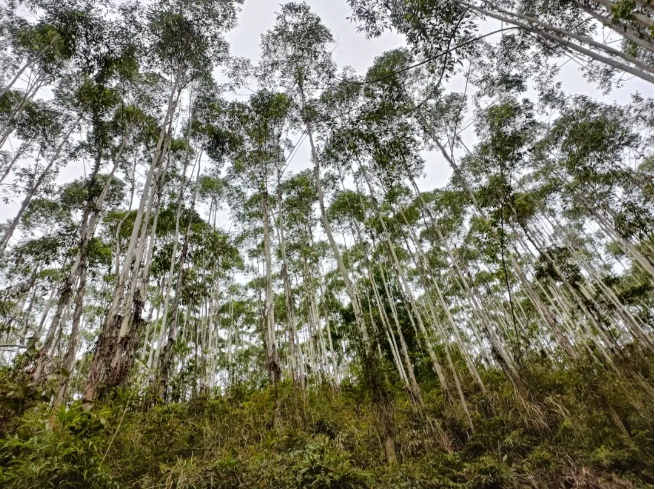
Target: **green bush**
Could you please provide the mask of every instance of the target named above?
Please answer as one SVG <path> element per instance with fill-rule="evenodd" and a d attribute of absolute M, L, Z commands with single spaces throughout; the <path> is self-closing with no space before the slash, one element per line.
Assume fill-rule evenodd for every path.
<path fill-rule="evenodd" d="M 92 413 L 84 413 L 77 407 L 61 409 L 51 415 L 47 410 L 34 411 L 23 417 L 19 426 L 14 434 L 0 441 L 0 486 L 6 488 L 22 488 L 31 487 L 64 489 L 71 488 L 104 488 L 117 487 L 108 466 L 103 463 L 105 444 L 103 440 L 104 427 L 107 423 L 105 410 Z"/>

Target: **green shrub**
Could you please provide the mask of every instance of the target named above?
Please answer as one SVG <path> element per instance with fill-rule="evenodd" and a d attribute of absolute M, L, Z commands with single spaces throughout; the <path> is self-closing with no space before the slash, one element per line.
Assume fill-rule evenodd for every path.
<path fill-rule="evenodd" d="M 12 435 L 0 441 L 0 486 L 6 488 L 20 488 L 31 487 L 64 489 L 71 488 L 102 488 L 117 487 L 107 466 L 103 462 L 106 445 L 101 435 L 107 422 L 105 416 L 107 412 L 85 413 L 77 407 L 63 408 L 51 415 L 45 410 L 33 412 L 23 417 L 17 431 Z"/>

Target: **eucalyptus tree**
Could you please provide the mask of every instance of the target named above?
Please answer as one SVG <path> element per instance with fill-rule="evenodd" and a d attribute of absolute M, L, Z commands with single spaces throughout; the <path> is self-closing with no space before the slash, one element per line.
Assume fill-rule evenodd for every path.
<path fill-rule="evenodd" d="M 19 66 L 11 78 L 0 91 L 0 98 L 3 102 L 2 128 L 0 132 L 0 148 L 5 145 L 16 126 L 22 114 L 31 103 L 41 88 L 52 82 L 54 76 L 61 76 L 66 59 L 72 54 L 65 44 L 63 39 L 56 27 L 50 23 L 43 21 L 36 25 L 31 25 L 22 18 L 16 17 L 8 20 L 6 28 L 12 42 L 11 54 Z M 3 74 L 10 75 L 12 66 L 3 66 Z M 25 77 L 27 80 L 24 88 L 17 86 Z"/>
<path fill-rule="evenodd" d="M 35 150 L 43 150 L 47 144 L 50 131 L 56 132 L 61 121 L 61 113 L 57 105 L 51 102 L 33 101 L 26 106 L 21 115 L 16 118 L 14 136 L 19 146 L 12 152 L 2 152 L 3 163 L 0 178 L 0 184 L 6 181 L 11 174 L 22 167 L 25 160 L 33 158 Z"/>
<path fill-rule="evenodd" d="M 283 5 L 275 26 L 262 37 L 263 75 L 270 79 L 280 78 L 277 81 L 290 95 L 298 100 L 299 118 L 310 143 L 318 198 L 323 226 L 344 282 L 356 316 L 357 325 L 365 341 L 366 335 L 362 315 L 356 295 L 327 218 L 325 201 L 321 181 L 321 162 L 314 131 L 314 123 L 317 113 L 311 98 L 319 89 L 333 78 L 335 68 L 328 49 L 333 40 L 332 35 L 305 3 L 295 4 L 291 3 Z"/>
<path fill-rule="evenodd" d="M 628 167 L 625 162 L 634 162 L 635 167 L 652 156 L 652 137 L 649 130 L 651 121 L 644 127 L 638 121 L 652 109 L 652 101 L 637 100 L 625 108 L 594 102 L 585 97 L 575 97 L 562 107 L 561 116 L 555 121 L 547 135 L 536 145 L 535 166 L 542 178 L 549 176 L 551 182 L 563 185 L 552 190 L 557 190 L 568 212 L 577 214 L 582 213 L 593 219 L 602 230 L 623 249 L 624 253 L 646 272 L 653 276 L 652 252 L 652 223 L 645 217 L 653 213 L 648 192 L 649 172 Z"/>
<path fill-rule="evenodd" d="M 304 401 L 321 384 L 350 390 L 353 378 L 371 399 L 388 462 L 396 461 L 395 399 L 412 407 L 409 422 L 428 431 L 445 450 L 484 427 L 476 406 L 496 408 L 514 394 L 525 425 L 543 427 L 542 386 L 530 383 L 537 369 L 554 366 L 574 375 L 590 372 L 589 383 L 618 373 L 644 384 L 643 356 L 653 351 L 653 101 L 637 94 L 629 104 L 606 104 L 585 96 L 566 96 L 557 80 L 560 58 L 586 56 L 585 75 L 608 89 L 619 71 L 652 80 L 652 6 L 648 1 L 562 0 L 534 2 L 351 0 L 355 18 L 371 37 L 391 26 L 406 36 L 409 46 L 380 54 L 362 76 L 347 68 L 337 76 L 331 32 L 304 2 L 283 5 L 273 27 L 262 36 L 262 61 L 256 69 L 229 58 L 224 32 L 235 25 L 237 2 L 194 0 L 105 2 L 34 0 L 36 23 L 20 18 L 12 2 L 1 25 L 0 142 L 19 145 L 0 154 L 0 181 L 22 204 L 0 236 L 0 332 L 10 351 L 23 349 L 37 391 L 51 394 L 56 409 L 81 395 L 85 409 L 110 388 L 127 385 L 159 402 L 184 401 L 243 386 L 283 393 L 276 385 L 289 377 Z M 230 101 L 227 92 L 254 73 L 260 88 L 246 101 Z M 603 383 L 593 383 L 615 426 L 630 437 Z M 307 138 L 311 167 L 295 173 L 288 168 Z M 426 191 L 424 176 L 453 173 L 445 185 Z M 85 175 L 71 182 L 56 183 L 64 163 Z M 218 84 L 213 73 L 228 65 L 230 83 Z M 458 429 L 441 427 L 441 408 Z M 52 87 L 52 98 L 41 101 L 42 87 Z M 460 75 L 466 82 L 446 84 Z"/>
<path fill-rule="evenodd" d="M 381 56 L 367 75 L 367 79 L 374 82 L 371 86 L 365 85 L 362 92 L 368 103 L 360 103 L 361 112 L 334 134 L 329 151 L 331 159 L 345 168 L 352 166 L 352 175 L 359 190 L 361 185 L 368 190 L 368 207 L 371 214 L 368 224 L 373 240 L 385 245 L 390 263 L 390 279 L 397 282 L 412 326 L 430 355 L 433 366 L 446 395 L 450 394 L 449 384 L 434 350 L 433 338 L 435 333 L 428 331 L 427 322 L 445 342 L 447 359 L 460 402 L 468 418 L 469 426 L 473 428 L 472 422 L 462 390 L 459 375 L 452 361 L 448 337 L 430 300 L 428 302 L 430 315 L 425 315 L 419 307 L 415 292 L 416 288 L 411 282 L 403 258 L 402 245 L 398 247 L 393 223 L 386 218 L 378 200 L 379 192 L 375 187 L 374 179 L 378 179 L 390 190 L 383 189 L 383 194 L 397 192 L 394 183 L 420 171 L 422 162 L 418 155 L 419 140 L 413 125 L 404 119 L 393 120 L 396 114 L 402 114 L 406 103 L 385 85 L 394 82 L 385 80 L 378 91 L 375 81 L 382 75 L 386 75 L 387 63 L 392 55 L 386 58 Z M 406 366 L 405 373 L 400 367 L 401 361 L 395 360 L 401 375 L 406 377 L 414 398 L 419 398 L 413 367 L 407 353 L 406 342 L 397 317 L 398 313 L 393 310 L 391 315 L 396 323 L 400 346 L 397 356 L 402 352 Z M 464 359 L 468 357 L 456 324 L 452 317 L 438 287 L 440 306 L 446 313 Z M 389 284 L 381 270 L 381 278 L 388 301 L 392 301 Z M 469 369 L 474 379 L 478 380 L 484 390 L 475 366 L 469 361 Z M 422 286 L 430 290 L 433 284 L 424 280 Z M 374 274 L 370 274 L 371 286 L 376 289 Z M 361 212 L 366 213 L 364 206 L 360 201 Z"/>
<path fill-rule="evenodd" d="M 409 10 L 404 2 L 395 0 L 349 0 L 354 18 L 361 23 L 360 28 L 370 36 L 378 36 L 386 29 L 393 28 L 406 35 L 411 45 L 427 56 L 446 56 L 451 50 L 458 50 L 456 58 L 473 56 L 476 42 L 490 34 L 476 35 L 483 22 L 489 18 L 511 26 L 500 30 L 519 30 L 519 38 L 510 33 L 513 43 L 505 45 L 515 50 L 514 60 L 521 63 L 520 52 L 524 61 L 536 57 L 546 60 L 552 57 L 570 56 L 590 59 L 585 67 L 592 77 L 603 79 L 603 70 L 624 72 L 653 83 L 653 8 L 646 1 L 627 4 L 605 0 L 540 2 L 521 1 L 502 6 L 486 1 L 450 0 L 446 2 L 425 2 Z M 610 28 L 624 44 L 618 48 L 608 42 L 600 42 L 598 32 L 602 28 Z M 526 56 L 533 48 L 537 49 L 532 56 Z"/>
<path fill-rule="evenodd" d="M 180 191 L 177 201 L 177 210 L 175 224 L 175 231 L 173 239 L 173 247 L 170 258 L 171 268 L 169 272 L 166 286 L 164 307 L 162 321 L 162 333 L 165 334 L 168 325 L 168 331 L 165 344 L 159 358 L 157 378 L 159 393 L 165 397 L 167 384 L 172 361 L 173 347 L 176 340 L 178 327 L 180 319 L 180 306 L 182 301 L 183 287 L 188 286 L 185 280 L 185 267 L 190 260 L 191 230 L 193 224 L 197 217 L 195 207 L 199 190 L 198 180 L 200 176 L 202 151 L 198 152 L 198 157 L 194 156 L 195 162 L 191 172 L 196 171 L 195 182 L 189 184 L 191 192 L 191 198 L 188 209 L 182 205 L 186 175 L 186 169 L 188 165 L 188 154 L 191 149 L 187 147 L 182 155 L 185 160 Z M 174 298 L 171 307 L 171 314 L 170 323 L 166 323 L 168 300 L 172 281 L 175 276 Z M 186 224 L 179 258 L 176 254 L 180 234 L 181 214 L 185 214 L 182 224 Z M 177 260 L 177 275 L 174 274 Z"/>
<path fill-rule="evenodd" d="M 72 282 L 79 281 L 75 295 L 71 334 L 63 368 L 64 376 L 61 380 L 61 385 L 54 404 L 59 405 L 65 401 L 68 381 L 74 362 L 80 323 L 84 308 L 84 299 L 88 259 L 87 254 L 90 243 L 112 180 L 121 159 L 127 141 L 126 124 L 119 138 L 118 149 L 110 148 L 111 135 L 108 127 L 114 118 L 112 112 L 121 101 L 115 90 L 105 87 L 106 80 L 96 79 L 95 83 L 83 83 L 79 90 L 79 102 L 88 107 L 91 129 L 89 134 L 88 151 L 93 163 L 86 190 L 86 199 L 82 214 L 79 235 L 78 252 L 72 270 Z M 98 178 L 107 152 L 112 156 L 114 161 L 104 182 Z M 59 299 L 67 302 L 66 296 Z"/>
<path fill-rule="evenodd" d="M 251 97 L 247 105 L 237 104 L 233 109 L 235 113 L 234 119 L 242 139 L 242 145 L 234 156 L 227 176 L 243 190 L 250 191 L 260 202 L 260 208 L 263 241 L 265 302 L 263 313 L 263 324 L 269 382 L 273 385 L 280 380 L 281 370 L 277 344 L 274 313 L 273 262 L 271 219 L 275 192 L 271 189 L 277 168 L 283 165 L 281 141 L 283 129 L 290 109 L 291 100 L 286 95 L 264 91 L 260 91 Z"/>
<path fill-rule="evenodd" d="M 58 113 L 56 122 L 50 125 L 49 130 L 44 135 L 45 139 L 38 146 L 37 153 L 32 165 L 15 170 L 15 177 L 11 185 L 19 194 L 24 194 L 18 210 L 16 214 L 3 231 L 0 241 L 0 255 L 4 253 L 22 216 L 27 210 L 33 198 L 43 191 L 48 191 L 48 184 L 52 182 L 63 162 L 63 158 L 72 150 L 69 138 L 78 128 L 79 118 L 65 113 Z"/>
<path fill-rule="evenodd" d="M 123 38 L 117 36 L 117 22 L 105 20 L 101 7 L 104 2 L 83 2 L 73 1 L 61 2 L 39 1 L 33 6 L 42 15 L 35 24 L 31 24 L 21 16 L 12 15 L 9 20 L 8 34 L 12 40 L 12 55 L 21 60 L 22 64 L 13 77 L 0 93 L 0 97 L 9 96 L 7 100 L 15 99 L 8 117 L 4 122 L 0 135 L 0 147 L 4 146 L 12 133 L 20 116 L 41 89 L 49 85 L 56 85 L 67 76 L 102 76 L 102 70 L 116 70 L 108 62 L 110 58 L 120 58 L 120 53 L 129 42 L 123 42 Z M 27 76 L 26 88 L 12 91 L 12 87 Z"/>
<path fill-rule="evenodd" d="M 285 291 L 285 306 L 289 329 L 290 355 L 293 362 L 291 365 L 293 378 L 302 386 L 306 386 L 308 379 L 308 373 L 307 362 L 312 361 L 308 357 L 310 345 L 308 341 L 303 341 L 303 326 L 298 321 L 300 314 L 300 287 L 293 288 L 294 280 L 303 285 L 300 281 L 303 271 L 302 259 L 305 251 L 312 239 L 310 237 L 318 224 L 315 209 L 317 197 L 314 173 L 310 170 L 304 170 L 293 175 L 278 183 L 278 211 L 280 216 L 284 216 L 284 221 L 280 220 L 278 232 L 280 245 L 279 250 L 282 261 L 282 269 Z"/>
<path fill-rule="evenodd" d="M 35 318 L 32 330 L 39 352 L 35 369 L 35 376 L 42 377 L 46 366 L 52 366 L 54 340 L 60 336 L 59 322 L 54 326 L 46 323 L 50 312 L 58 300 L 57 293 L 68 272 L 71 261 L 78 251 L 78 234 L 80 226 L 80 215 L 84 207 L 89 182 L 81 179 L 61 187 L 53 198 L 41 198 L 33 201 L 28 210 L 23 216 L 20 229 L 24 235 L 31 235 L 12 248 L 9 254 L 10 259 L 20 262 L 27 260 L 33 264 L 35 272 L 47 280 L 49 292 L 44 295 L 45 302 L 40 309 L 31 308 L 40 314 L 40 319 Z M 102 263 L 109 258 L 107 244 L 100 239 L 92 238 L 86 246 L 88 257 L 87 261 L 93 274 L 97 274 Z M 101 175 L 96 177 L 99 184 L 107 184 L 108 190 L 107 206 L 118 206 L 122 200 L 122 182 L 110 175 Z M 44 332 L 46 333 L 42 347 L 40 341 Z M 77 335 L 72 334 L 70 338 L 72 342 Z"/>
<path fill-rule="evenodd" d="M 107 53 L 99 43 L 95 46 L 98 59 L 93 69 L 88 65 L 85 74 L 70 79 L 60 90 L 67 95 L 82 124 L 88 124 L 88 137 L 78 145 L 76 157 L 88 157 L 93 161 L 85 191 L 86 204 L 80 209 L 81 215 L 78 232 L 79 240 L 76 244 L 77 253 L 64 280 L 60 285 L 57 307 L 49 331 L 56 332 L 76 283 L 72 332 L 64 370 L 70 374 L 74 362 L 79 328 L 83 312 L 88 258 L 87 253 L 96 228 L 101 218 L 105 201 L 115 174 L 119 167 L 129 138 L 129 132 L 144 118 L 139 108 L 125 106 L 125 84 L 129 83 L 135 72 L 133 52 L 130 46 Z M 61 404 L 65 399 L 69 377 L 62 377 L 60 393 L 55 403 Z M 35 380 L 39 381 L 43 373 L 43 365 L 39 364 L 35 372 Z M 106 161 L 110 162 L 108 174 L 101 178 L 101 171 Z M 47 340 L 43 347 L 49 347 Z M 104 37 L 104 43 L 110 42 Z"/>
<path fill-rule="evenodd" d="M 196 350 L 201 352 L 202 356 L 199 360 L 199 392 L 207 392 L 216 386 L 218 358 L 223 349 L 222 336 L 223 330 L 221 320 L 225 315 L 221 311 L 226 305 L 229 312 L 230 296 L 230 288 L 232 284 L 232 276 L 243 268 L 243 258 L 233 239 L 226 233 L 213 227 L 207 222 L 198 220 L 193 228 L 190 241 L 191 253 L 190 259 L 194 265 L 195 277 L 189 277 L 187 290 L 182 291 L 186 303 L 196 304 L 200 313 L 200 329 L 195 336 Z"/>
<path fill-rule="evenodd" d="M 379 231 L 379 222 L 371 216 L 374 204 L 372 196 L 345 189 L 336 194 L 329 208 L 329 214 L 333 223 L 350 229 L 358 242 L 348 251 L 348 259 L 352 267 L 356 263 L 361 272 L 360 286 L 366 292 L 362 294 L 367 303 L 368 317 L 371 323 L 371 327 L 380 345 L 386 338 L 387 346 L 382 350 L 389 352 L 400 378 L 417 408 L 422 408 L 422 399 L 421 390 L 416 379 L 414 363 L 409 354 L 408 344 L 414 345 L 416 338 L 413 331 L 408 331 L 405 313 L 405 304 L 396 304 L 397 298 L 395 287 L 390 288 L 387 278 L 389 271 L 382 271 L 388 266 L 384 262 L 384 254 L 380 254 Z M 412 316 L 412 329 L 416 331 L 416 325 Z M 437 365 L 437 372 L 441 374 L 441 368 Z"/>
<path fill-rule="evenodd" d="M 0 98 L 11 92 L 13 88 L 28 71 L 29 82 L 24 93 L 24 103 L 29 101 L 40 87 L 44 85 L 45 80 L 40 71 L 57 58 L 57 54 L 64 48 L 64 41 L 55 26 L 43 20 L 35 25 L 30 25 L 24 18 L 15 16 L 13 12 L 9 12 L 3 23 L 3 31 L 11 40 L 11 54 L 3 60 L 3 85 L 0 91 Z"/>
<path fill-rule="evenodd" d="M 170 85 L 156 144 L 151 151 L 151 158 L 127 250 L 116 283 L 115 292 L 103 326 L 90 370 L 84 397 L 86 404 L 93 402 L 99 383 L 106 380 L 115 385 L 123 382 L 129 369 L 138 331 L 134 331 L 135 319 L 139 319 L 140 300 L 135 300 L 135 282 L 147 282 L 147 277 L 143 276 L 142 260 L 149 231 L 150 216 L 158 189 L 166 171 L 166 154 L 170 147 L 174 129 L 175 113 L 180 103 L 182 91 L 199 78 L 210 77 L 211 60 L 219 61 L 225 58 L 228 44 L 220 34 L 234 26 L 236 11 L 235 2 L 226 0 L 217 2 L 188 2 L 162 0 L 147 6 L 136 4 L 127 4 L 121 9 L 133 28 L 133 33 L 144 41 L 143 52 L 145 59 L 169 81 Z M 128 283 L 131 270 L 133 275 Z"/>
<path fill-rule="evenodd" d="M 71 238 L 74 227 L 69 214 L 57 194 L 52 198 L 43 197 L 33 200 L 27 212 L 23 215 L 18 229 L 24 237 L 10 249 L 3 259 L 3 280 L 7 286 L 2 293 L 4 303 L 3 312 L 3 332 L 8 340 L 24 346 L 26 337 L 33 337 L 36 343 L 43 329 L 45 318 L 39 321 L 36 316 L 43 306 L 47 309 L 55 296 L 46 292 L 60 277 L 59 263 L 68 253 L 67 247 L 73 244 Z"/>
<path fill-rule="evenodd" d="M 81 221 L 77 228 L 76 241 L 71 248 L 77 250 L 75 260 L 77 264 L 77 287 L 73 302 L 73 311 L 70 330 L 65 351 L 59 367 L 59 385 L 54 402 L 55 408 L 66 402 L 71 376 L 76 363 L 76 358 L 80 341 L 83 318 L 85 311 L 85 301 L 87 294 L 87 277 L 90 271 L 92 279 L 98 276 L 100 267 L 107 267 L 111 265 L 111 244 L 95 237 L 93 231 L 99 219 L 100 208 L 96 207 L 90 212 L 86 210 L 90 207 L 89 201 L 96 203 L 101 200 L 102 209 L 115 207 L 122 202 L 124 196 L 123 191 L 123 183 L 111 173 L 102 175 L 97 172 L 88 177 L 84 187 L 77 182 L 65 187 L 69 194 L 76 191 L 72 199 L 67 199 L 66 204 L 76 211 L 81 214 Z M 102 188 L 100 195 L 93 197 L 98 191 L 98 187 Z M 64 325 L 60 323 L 58 327 L 62 330 Z M 50 325 L 49 331 L 53 330 L 53 325 Z"/>
<path fill-rule="evenodd" d="M 79 268 L 80 256 L 83 263 L 92 233 L 88 231 L 96 226 L 99 216 L 90 208 L 97 202 L 101 206 L 111 180 L 97 181 L 107 146 L 107 128 L 110 124 L 114 110 L 120 99 L 114 86 L 114 78 L 126 79 L 133 70 L 133 50 L 129 44 L 116 42 L 116 22 L 103 22 L 92 5 L 67 4 L 61 5 L 43 5 L 46 16 L 54 25 L 43 24 L 38 28 L 48 33 L 52 39 L 49 48 L 40 53 L 38 63 L 43 76 L 48 76 L 47 81 L 57 81 L 54 101 L 49 102 L 50 106 L 68 112 L 72 122 L 68 131 L 61 134 L 62 141 L 54 152 L 53 156 L 24 199 L 24 204 L 29 204 L 29 199 L 43 181 L 55 176 L 60 155 L 71 141 L 70 135 L 79 126 L 89 129 L 90 137 L 85 142 L 75 145 L 75 152 L 67 155 L 70 160 L 84 155 L 91 156 L 94 162 L 87 185 L 88 206 L 82 211 L 83 217 L 79 226 L 80 240 L 77 258 L 63 281 L 58 299 L 58 307 L 53 319 L 53 326 L 48 331 L 56 332 L 58 323 L 72 293 L 73 284 L 84 271 L 86 264 Z M 38 151 L 37 162 L 45 146 L 34 138 L 42 134 L 52 137 L 60 133 L 48 118 L 48 112 L 31 101 L 24 106 L 21 112 L 12 114 L 17 137 L 24 140 L 16 154 L 32 147 Z M 83 304 L 84 286 L 78 289 L 76 301 L 78 314 L 74 316 L 74 332 L 78 329 Z M 36 380 L 41 377 L 43 370 L 39 364 L 35 372 Z M 115 172 L 120 156 L 117 156 L 111 175 Z M 73 361 L 74 353 L 70 352 L 68 364 Z M 71 344 L 75 344 L 77 335 L 73 333 Z M 2 178 L 12 169 L 10 164 Z M 16 173 L 19 178 L 23 169 L 18 169 Z M 53 336 L 49 334 L 45 340 L 51 340 Z"/>
<path fill-rule="evenodd" d="M 391 407 L 383 380 L 376 372 L 376 353 L 368 334 L 356 288 L 351 279 L 334 236 L 328 219 L 322 182 L 321 162 L 315 128 L 319 111 L 314 100 L 315 94 L 334 77 L 335 67 L 331 57 L 330 46 L 334 40 L 331 33 L 305 3 L 291 3 L 282 6 L 274 27 L 262 36 L 262 69 L 264 76 L 277 82 L 292 97 L 297 101 L 299 119 L 310 144 L 318 201 L 325 233 L 346 289 L 362 344 L 362 360 L 367 383 L 370 387 L 381 419 L 384 441 L 388 459 L 392 461 L 397 458 L 391 419 Z"/>
<path fill-rule="evenodd" d="M 606 348 L 616 349 L 616 331 L 627 329 L 635 340 L 647 347 L 650 343 L 648 335 L 627 311 L 611 288 L 604 286 L 583 257 L 576 257 L 577 264 L 569 263 L 559 250 L 559 238 L 548 230 L 556 227 L 555 222 L 546 220 L 562 212 L 558 220 L 573 218 L 584 224 L 600 220 L 606 233 L 613 239 L 619 237 L 602 214 L 612 209 L 603 203 L 606 189 L 597 179 L 585 192 L 585 206 L 575 214 L 566 211 L 566 204 L 556 196 L 560 188 L 567 188 L 566 165 L 559 163 L 557 168 L 539 163 L 545 155 L 539 149 L 543 141 L 552 140 L 557 122 L 543 133 L 536 121 L 534 109 L 520 104 L 508 96 L 482 112 L 478 128 L 482 141 L 471 156 L 462 160 L 462 169 L 476 188 L 476 204 L 496 229 L 491 238 L 499 240 L 502 264 L 506 245 L 512 266 L 518 276 L 520 285 L 541 318 L 551 331 L 557 343 L 571 360 L 577 357 L 570 344 L 578 339 L 595 341 L 607 360 Z M 638 143 L 636 137 L 630 135 L 615 144 L 611 137 L 603 140 L 603 119 L 591 117 L 593 121 L 581 119 L 588 138 L 601 137 L 588 147 L 582 134 L 575 146 L 568 146 L 557 156 L 573 160 L 579 155 L 582 159 L 575 165 L 574 174 L 590 152 L 582 148 L 593 148 L 592 153 L 600 159 L 599 171 L 605 164 L 613 170 L 604 177 L 612 180 L 613 191 L 622 192 L 618 177 L 624 178 L 628 189 L 641 179 L 616 163 L 617 155 Z M 625 251 L 632 248 L 634 263 L 652 273 L 652 264 L 628 241 L 623 241 Z M 534 253 L 538 259 L 540 279 L 544 280 L 543 264 L 550 270 L 550 277 L 555 283 L 542 284 L 540 280 L 528 281 L 527 273 L 535 274 Z M 576 319 L 570 315 L 571 307 L 581 310 L 581 332 L 577 332 Z M 546 175 L 550 183 L 536 188 L 534 184 Z M 650 214 L 649 204 L 642 202 L 642 212 Z M 647 246 L 650 240 L 647 229 L 642 238 Z M 512 310 L 512 321 L 515 325 L 518 311 Z M 580 274 L 579 267 L 584 267 L 589 279 Z M 523 262 L 520 268 L 513 265 L 516 260 Z M 553 155 L 553 146 L 546 161 Z M 509 295 L 509 281 L 505 280 Z M 593 208 L 587 203 L 594 200 Z"/>
<path fill-rule="evenodd" d="M 461 171 L 434 132 L 441 126 L 432 124 L 433 118 L 428 122 L 423 112 L 429 113 L 441 104 L 448 103 L 456 111 L 461 111 L 462 103 L 457 97 L 441 102 L 440 97 L 440 85 L 449 68 L 447 62 L 441 62 L 433 66 L 424 63 L 420 66 L 413 67 L 411 53 L 402 50 L 398 50 L 381 56 L 369 73 L 365 91 L 368 97 L 380 99 L 378 112 L 370 111 L 376 118 L 370 119 L 378 124 L 377 131 L 390 127 L 396 128 L 406 126 L 410 128 L 417 127 L 423 129 L 438 146 L 448 162 L 454 169 L 456 178 L 461 181 Z M 416 172 L 411 170 L 411 165 L 399 158 L 402 145 L 389 146 L 390 150 L 395 151 L 397 155 L 389 160 L 400 162 L 399 176 L 408 178 L 414 191 L 418 193 L 416 182 Z M 414 125 L 407 126 L 408 120 L 397 122 L 395 118 L 398 114 L 412 115 L 415 121 Z M 441 307 L 447 312 L 448 307 L 443 300 L 443 295 L 437 286 L 435 290 Z M 454 264 L 459 276 L 458 281 L 468 287 L 460 266 Z M 455 332 L 459 331 L 451 315 L 447 314 L 448 321 Z M 474 378 L 478 377 L 474 366 L 469 362 L 469 370 Z M 423 206 L 433 224 L 435 225 L 435 219 L 429 209 Z M 442 231 L 435 226 L 437 236 L 443 241 Z M 460 335 L 456 335 L 460 349 L 464 350 Z M 455 261 L 451 251 L 447 250 L 449 260 Z M 449 126 L 443 119 L 437 119 L 441 125 Z M 470 192 L 470 187 L 465 187 L 465 192 Z M 386 114 L 381 108 L 385 108 L 386 103 Z M 388 173 L 390 169 L 383 170 Z M 382 129 L 378 128 L 382 123 Z"/>
<path fill-rule="evenodd" d="M 651 347 L 650 328 L 636 323 L 634 318 L 604 277 L 610 276 L 617 272 L 603 263 L 616 260 L 598 248 L 598 240 L 592 252 L 582 253 L 573 246 L 574 242 L 587 241 L 588 227 L 597 227 L 602 237 L 601 242 L 620 250 L 620 254 L 652 281 L 652 223 L 645 218 L 653 213 L 649 190 L 648 173 L 628 167 L 624 161 L 637 161 L 652 154 L 650 136 L 642 136 L 638 117 L 629 121 L 623 108 L 594 103 L 585 98 L 575 98 L 569 107 L 565 106 L 549 132 L 537 144 L 528 163 L 541 187 L 531 201 L 526 199 L 517 202 L 515 216 L 521 229 L 532 246 L 542 250 L 541 255 L 569 292 L 577 294 L 599 320 L 597 309 L 606 309 L 602 319 L 610 319 L 614 314 L 619 330 L 626 327 L 634 339 L 647 348 Z M 586 284 L 567 283 L 565 266 L 557 263 L 557 246 L 580 268 Z M 638 114 L 647 112 L 649 105 L 637 100 L 628 108 Z M 537 206 L 541 220 L 536 223 L 532 214 L 520 211 Z M 551 254 L 547 246 L 552 240 L 554 247 Z"/>

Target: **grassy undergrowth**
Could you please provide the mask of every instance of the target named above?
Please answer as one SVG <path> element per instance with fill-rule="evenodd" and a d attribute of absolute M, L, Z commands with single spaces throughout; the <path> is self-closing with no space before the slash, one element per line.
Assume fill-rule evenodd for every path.
<path fill-rule="evenodd" d="M 641 376 L 599 374 L 589 364 L 568 370 L 543 361 L 526 362 L 523 373 L 531 390 L 529 402 L 517 398 L 511 386 L 499 372 L 488 371 L 482 376 L 488 391 L 484 396 L 470 384 L 467 392 L 476 432 L 469 431 L 458 406 L 445 401 L 438 389 L 424 388 L 424 409 L 416 411 L 400 389 L 394 393 L 394 423 L 399 463 L 386 464 L 374 408 L 362 386 L 345 384 L 337 393 L 326 386 L 303 393 L 284 383 L 273 389 L 258 389 L 239 386 L 220 396 L 198 397 L 185 403 L 155 404 L 129 390 L 117 392 L 86 413 L 75 403 L 52 414 L 47 401 L 25 385 L 16 369 L 1 373 L 2 402 L 0 406 L 0 488 L 96 488 L 113 487 L 146 488 L 382 488 L 387 487 L 410 488 L 612 488 L 653 487 L 653 419 L 652 390 Z M 651 359 L 645 361 L 646 378 L 651 378 Z"/>

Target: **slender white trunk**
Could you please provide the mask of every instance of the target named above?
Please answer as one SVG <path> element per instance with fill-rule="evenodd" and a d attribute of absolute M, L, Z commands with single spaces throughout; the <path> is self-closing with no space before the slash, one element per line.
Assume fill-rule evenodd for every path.
<path fill-rule="evenodd" d="M 584 36 L 580 36 L 571 32 L 550 26 L 535 19 L 494 7 L 495 11 L 507 13 L 507 15 L 500 15 L 464 1 L 459 0 L 456 2 L 465 7 L 478 12 L 486 16 L 514 25 L 557 43 L 566 48 L 570 49 L 609 66 L 633 75 L 652 83 L 654 81 L 653 76 L 648 73 L 653 73 L 653 68 L 613 48 L 604 45 Z M 599 54 L 584 47 L 571 42 L 560 35 L 572 38 L 601 50 L 617 56 L 633 64 L 636 68 Z M 526 20 L 524 22 L 516 20 L 512 16 Z"/>
<path fill-rule="evenodd" d="M 0 92 L 0 97 L 7 93 L 20 78 L 24 72 L 34 64 L 46 51 L 50 49 L 59 38 L 59 34 L 55 34 L 49 44 L 45 46 L 32 58 L 25 63 L 18 71 L 15 75 L 10 81 Z"/>

